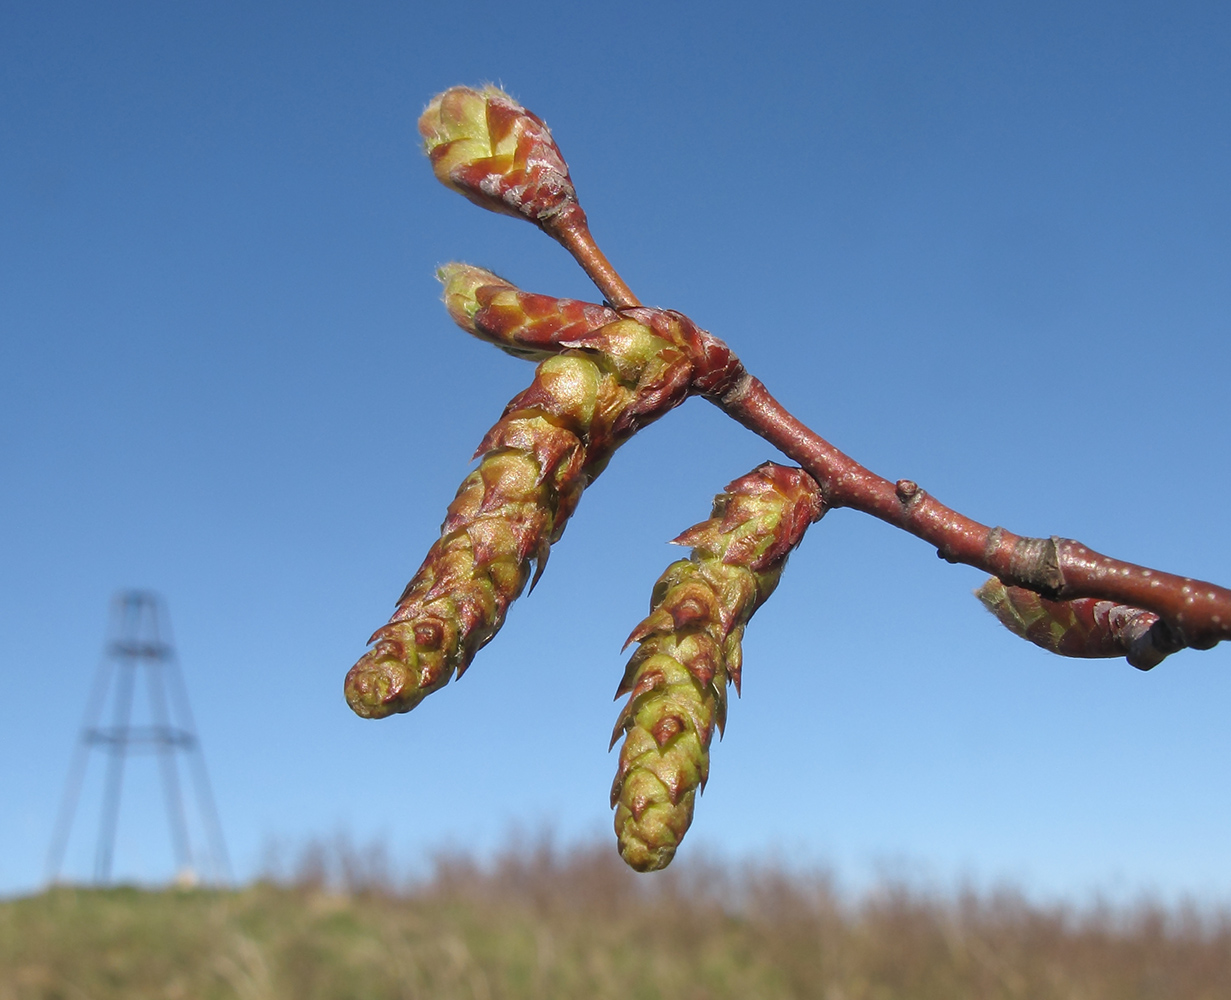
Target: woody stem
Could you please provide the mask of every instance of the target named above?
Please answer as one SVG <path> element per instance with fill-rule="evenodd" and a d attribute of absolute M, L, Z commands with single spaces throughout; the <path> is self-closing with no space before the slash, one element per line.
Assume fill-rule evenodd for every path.
<path fill-rule="evenodd" d="M 640 305 L 639 301 L 598 246 L 590 232 L 584 212 L 574 202 L 572 211 L 565 211 L 543 223 L 544 230 L 566 248 L 602 293 L 610 305 L 617 309 L 632 308 Z"/>
<path fill-rule="evenodd" d="M 714 401 L 722 410 L 795 460 L 818 481 L 827 506 L 858 509 L 907 531 L 936 547 L 938 555 L 950 562 L 968 564 L 996 576 L 1008 584 L 1024 587 L 1054 599 L 1098 598 L 1153 611 L 1166 621 L 1184 645 L 1204 649 L 1231 637 L 1231 590 L 1201 581 L 1157 571 L 1102 555 L 1071 539 L 1021 537 L 1002 528 L 986 526 L 942 504 L 908 479 L 892 483 L 862 466 L 793 417 L 759 380 L 751 376 Z"/>
<path fill-rule="evenodd" d="M 908 479 L 892 483 L 867 469 L 796 419 L 756 378 L 746 374 L 707 397 L 732 417 L 801 465 L 819 484 L 827 506 L 854 508 L 894 525 L 935 546 L 940 558 L 977 567 L 1011 585 L 1023 587 L 1053 599 L 1099 598 L 1151 611 L 1162 617 L 1178 643 L 1195 648 L 1208 648 L 1231 636 L 1231 590 L 1197 580 L 1157 571 L 1102 555 L 1071 539 L 1019 536 L 999 527 L 986 526 L 940 503 Z M 560 214 L 544 228 L 567 248 L 615 309 L 634 307 L 639 302 L 594 241 L 582 210 L 577 205 L 574 211 Z M 713 337 L 708 342 L 729 351 Z"/>

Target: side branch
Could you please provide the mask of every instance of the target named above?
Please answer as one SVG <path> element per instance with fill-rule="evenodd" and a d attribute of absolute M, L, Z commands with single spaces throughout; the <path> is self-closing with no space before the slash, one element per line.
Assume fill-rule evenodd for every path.
<path fill-rule="evenodd" d="M 819 483 L 826 506 L 854 508 L 894 525 L 935 546 L 940 558 L 977 567 L 1009 584 L 1035 591 L 1052 600 L 1098 598 L 1151 611 L 1160 616 L 1182 646 L 1204 649 L 1231 637 L 1231 591 L 1209 583 L 1154 570 L 1102 555 L 1071 539 L 1022 537 L 999 527 L 988 527 L 947 507 L 907 479 L 893 483 L 878 476 L 830 444 L 790 414 L 756 378 L 749 376 L 722 395 L 708 397 L 728 414 L 775 446 L 810 473 Z"/>
<path fill-rule="evenodd" d="M 603 253 L 591 235 L 585 215 L 577 205 L 575 211 L 563 212 L 543 223 L 544 230 L 566 248 L 593 282 L 603 293 L 609 304 L 618 310 L 640 306 L 640 302 Z"/>

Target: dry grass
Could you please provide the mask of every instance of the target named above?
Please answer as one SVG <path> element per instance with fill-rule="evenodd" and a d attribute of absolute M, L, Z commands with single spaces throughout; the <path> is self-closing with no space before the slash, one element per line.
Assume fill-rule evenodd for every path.
<path fill-rule="evenodd" d="M 1199 1000 L 1231 998 L 1231 915 L 1147 906 L 1082 912 L 1033 905 L 1012 891 L 942 899 L 901 888 L 886 887 L 854 902 L 841 902 L 826 879 L 770 870 L 730 873 L 698 863 L 650 880 L 626 872 L 607 846 L 554 853 L 545 847 L 510 851 L 486 868 L 462 857 L 439 858 L 429 879 L 396 888 L 380 853 L 351 851 L 344 844 L 305 853 L 293 878 L 266 881 L 236 892 L 59 889 L 0 904 L 0 1000 L 125 1000 L 239 998 L 243 1000 L 453 1000 L 672 998 L 678 1000 L 813 998 L 820 1000 Z"/>

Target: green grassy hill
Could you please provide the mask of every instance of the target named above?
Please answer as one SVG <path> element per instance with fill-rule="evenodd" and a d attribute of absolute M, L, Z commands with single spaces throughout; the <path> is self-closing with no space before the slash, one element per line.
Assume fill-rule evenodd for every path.
<path fill-rule="evenodd" d="M 1231 916 L 1149 908 L 1083 913 L 1032 906 L 1014 893 L 936 899 L 901 889 L 878 890 L 855 902 L 840 902 L 825 880 L 766 870 L 735 875 L 697 865 L 663 877 L 631 877 L 605 847 L 600 851 L 510 853 L 489 869 L 463 861 L 440 862 L 431 880 L 393 892 L 385 879 L 353 876 L 349 892 L 330 888 L 318 878 L 304 876 L 298 884 L 259 884 L 235 891 L 60 888 L 0 904 L 0 1000 L 153 1000 L 235 998 L 242 1000 L 453 1000 L 575 999 L 583 1000 L 816 998 L 820 1000 L 1051 1000 L 1225 1000 L 1231 996 Z"/>

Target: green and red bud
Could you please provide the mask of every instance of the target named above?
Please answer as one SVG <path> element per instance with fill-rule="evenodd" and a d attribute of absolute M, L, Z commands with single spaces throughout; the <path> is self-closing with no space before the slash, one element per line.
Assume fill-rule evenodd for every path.
<path fill-rule="evenodd" d="M 704 787 L 709 773 L 709 748 L 715 728 L 721 732 L 726 722 L 726 684 L 739 684 L 742 661 L 741 639 L 748 620 L 775 589 L 790 552 L 800 541 L 808 526 L 824 513 L 819 487 L 804 471 L 768 463 L 730 484 L 715 500 L 711 518 L 683 533 L 675 542 L 692 546 L 691 558 L 671 564 L 653 588 L 650 614 L 629 636 L 640 645 L 628 664 L 616 697 L 630 695 L 613 733 L 612 745 L 625 736 L 611 797 L 620 854 L 629 865 L 640 872 L 668 866 L 692 820 L 696 796 Z"/>
<path fill-rule="evenodd" d="M 450 263 L 437 270 L 444 287 L 444 301 L 454 321 L 468 332 L 512 354 L 536 360 L 573 348 L 597 355 L 625 381 L 639 384 L 639 398 L 629 416 L 632 420 L 641 409 L 653 413 L 686 394 L 719 395 L 746 374 L 739 360 L 725 344 L 676 311 L 645 307 L 616 310 L 609 306 L 524 292 L 489 271 L 466 264 Z"/>
<path fill-rule="evenodd" d="M 687 396 L 693 368 L 687 354 L 646 326 L 604 307 L 524 294 L 488 272 L 455 264 L 442 269 L 449 312 L 462 327 L 513 352 L 542 358 L 531 385 L 509 403 L 502 418 L 489 431 L 478 448 L 479 465 L 464 481 L 448 511 L 441 536 L 406 589 L 391 620 L 371 638 L 374 645 L 348 673 L 345 688 L 348 702 L 359 715 L 376 718 L 411 710 L 427 695 L 466 670 L 473 656 L 500 628 L 508 609 L 529 580 L 533 562 L 541 573 L 551 545 L 558 540 L 585 487 L 602 471 L 615 449 L 640 427 L 664 414 Z"/>
<path fill-rule="evenodd" d="M 665 345 L 646 328 L 633 324 L 645 333 L 637 344 L 608 337 L 592 342 L 588 339 L 601 328 L 620 320 L 620 314 L 609 307 L 592 303 L 525 292 L 491 272 L 471 265 L 453 262 L 438 268 L 437 276 L 444 286 L 443 298 L 449 314 L 462 329 L 516 356 L 538 360 L 571 348 L 584 347 L 603 351 L 622 363 L 642 364 Z"/>
<path fill-rule="evenodd" d="M 418 126 L 437 179 L 480 206 L 496 212 L 524 217 L 540 225 L 553 225 L 558 216 L 581 213 L 566 163 L 544 122 L 499 89 L 489 85 L 479 90 L 458 86 L 434 97 L 420 118 Z"/>
<path fill-rule="evenodd" d="M 1151 668 L 1182 646 L 1157 614 L 1141 609 L 1092 598 L 1058 601 L 1049 600 L 1030 590 L 1006 585 L 996 577 L 991 577 L 974 593 L 984 606 L 1011 632 L 1051 652 L 1067 657 L 1094 658 L 1126 657 L 1131 665 L 1143 670 Z"/>

